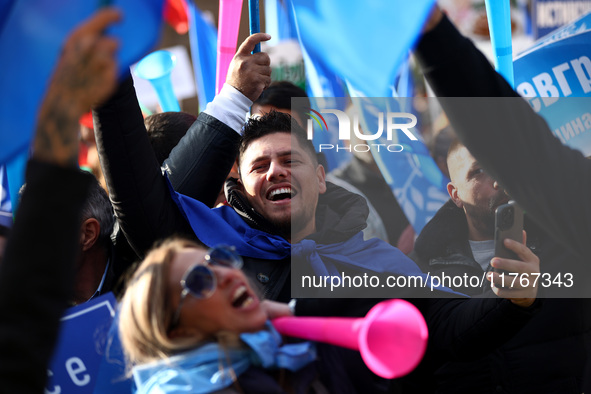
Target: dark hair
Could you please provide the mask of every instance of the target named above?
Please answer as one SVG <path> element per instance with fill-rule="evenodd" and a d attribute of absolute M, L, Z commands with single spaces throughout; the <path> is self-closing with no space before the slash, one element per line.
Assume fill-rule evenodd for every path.
<path fill-rule="evenodd" d="M 83 221 L 92 218 L 96 219 L 100 225 L 100 233 L 97 242 L 98 242 L 108 249 L 111 244 L 111 236 L 115 222 L 115 219 L 112 206 L 110 202 L 109 197 L 96 178 L 92 173 L 83 170 L 79 170 L 82 174 L 90 179 L 92 179 L 91 184 L 81 215 Z"/>
<path fill-rule="evenodd" d="M 307 111 L 308 113 L 311 106 L 308 96 L 305 91 L 301 88 L 288 81 L 277 81 L 270 84 L 253 104 L 253 105 L 269 105 L 279 109 L 286 109 L 298 114 L 300 120 L 305 122 Z M 302 100 L 296 100 L 296 104 L 292 107 L 292 97 L 306 98 Z"/>
<path fill-rule="evenodd" d="M 194 115 L 183 112 L 164 112 L 151 115 L 145 118 L 144 123 L 148 133 L 150 142 L 155 153 L 158 161 L 161 165 L 168 157 L 173 149 L 187 132 L 196 119 Z"/>
<path fill-rule="evenodd" d="M 267 135 L 275 133 L 287 133 L 297 138 L 300 146 L 306 150 L 312 158 L 314 163 L 317 163 L 317 159 L 316 152 L 312 143 L 307 137 L 306 131 L 288 114 L 277 111 L 272 111 L 262 116 L 250 118 L 244 127 L 243 134 L 239 150 L 238 160 L 239 164 L 244 153 L 252 142 Z"/>

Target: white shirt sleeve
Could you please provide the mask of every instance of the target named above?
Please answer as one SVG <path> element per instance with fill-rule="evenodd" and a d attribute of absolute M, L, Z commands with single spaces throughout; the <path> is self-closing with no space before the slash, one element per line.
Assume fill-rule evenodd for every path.
<path fill-rule="evenodd" d="M 212 102 L 208 103 L 204 112 L 214 117 L 231 128 L 238 133 L 242 135 L 242 127 L 245 122 L 247 113 L 248 113 L 253 102 L 231 85 L 230 85 L 225 82 L 219 94 L 215 96 Z"/>

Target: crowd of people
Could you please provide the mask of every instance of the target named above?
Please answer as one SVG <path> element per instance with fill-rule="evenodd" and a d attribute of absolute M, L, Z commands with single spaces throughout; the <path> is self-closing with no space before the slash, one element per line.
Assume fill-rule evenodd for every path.
<path fill-rule="evenodd" d="M 446 144 L 449 200 L 417 236 L 375 164 L 367 155 L 356 155 L 348 165 L 328 175 L 304 128 L 307 106 L 292 108 L 292 97 L 306 98 L 305 92 L 287 81 L 272 83 L 269 57 L 265 52 L 252 53 L 256 45 L 271 38 L 265 33 L 252 34 L 242 43 L 232 61 L 222 90 L 198 117 L 177 111 L 143 117 L 130 74 L 118 76 L 115 55 L 118 44 L 103 31 L 122 17 L 115 9 L 103 8 L 69 35 L 37 117 L 37 128 L 20 205 L 0 265 L 0 304 L 6 315 L 0 325 L 0 392 L 41 393 L 46 386 L 48 365 L 59 331 L 59 318 L 68 306 L 81 304 L 113 290 L 119 297 L 117 326 L 134 391 L 142 393 L 529 393 L 582 393 L 585 389 L 591 327 L 591 305 L 584 282 L 591 215 L 583 202 L 591 193 L 586 178 L 591 162 L 553 138 L 547 125 L 512 89 L 468 39 L 462 36 L 437 6 L 424 27 L 414 53 L 459 138 Z M 326 344 L 284 338 L 273 328 L 272 319 L 285 316 L 362 317 L 381 300 L 396 298 L 408 300 L 422 313 L 429 331 L 428 348 L 419 366 L 407 376 L 389 380 L 373 374 L 356 351 Z M 301 297 L 301 277 L 365 276 L 394 279 L 413 276 L 425 279 L 431 285 L 391 288 L 369 299 L 351 287 L 317 288 Z M 94 138 L 101 168 L 99 180 L 78 168 L 78 119 L 92 107 Z M 495 240 L 495 208 L 513 199 L 527 211 L 522 240 Z M 483 277 L 479 285 L 432 284 L 428 276 Z M 545 286 L 531 278 L 571 273 L 574 286 Z M 513 259 L 495 255 L 495 241 L 514 253 Z M 507 285 L 503 271 L 525 279 Z M 493 103 L 475 98 L 499 98 Z"/>

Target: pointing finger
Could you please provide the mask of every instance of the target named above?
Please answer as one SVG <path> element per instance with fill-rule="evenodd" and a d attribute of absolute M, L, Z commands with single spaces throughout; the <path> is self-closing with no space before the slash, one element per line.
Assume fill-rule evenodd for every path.
<path fill-rule="evenodd" d="M 266 33 L 255 33 L 247 38 L 240 46 L 236 53 L 236 55 L 240 54 L 245 55 L 251 54 L 257 44 L 263 41 L 267 41 L 271 39 L 270 35 Z"/>

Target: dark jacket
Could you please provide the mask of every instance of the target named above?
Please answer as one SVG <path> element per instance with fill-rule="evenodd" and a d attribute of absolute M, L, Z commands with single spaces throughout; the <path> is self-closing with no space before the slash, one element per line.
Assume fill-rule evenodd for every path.
<path fill-rule="evenodd" d="M 0 309 L 3 315 L 0 325 L 0 393 L 42 393 L 46 385 L 48 367 L 58 335 L 59 321 L 73 293 L 74 265 L 78 248 L 81 220 L 81 213 L 90 185 L 87 179 L 76 169 L 68 169 L 30 159 L 27 169 L 26 179 L 27 187 L 23 194 L 12 230 L 6 246 L 6 252 L 0 268 Z"/>
<path fill-rule="evenodd" d="M 435 371 L 436 392 L 499 392 L 518 393 L 533 392 L 555 393 L 581 392 L 583 372 L 591 339 L 591 299 L 544 299 L 537 315 L 516 335 L 490 354 L 468 363 L 451 359 L 441 360 Z M 468 241 L 468 229 L 464 212 L 449 200 L 424 228 L 417 240 L 412 256 L 422 269 L 436 275 L 444 272 L 449 276 L 468 274 L 472 276 L 482 277 L 484 269 L 474 260 Z M 540 259 L 543 273 L 546 267 L 558 267 L 572 263 L 584 264 L 580 259 L 557 244 L 533 224 L 526 221 L 525 229 L 528 233 L 528 246 Z M 474 296 L 485 294 L 492 295 L 489 282 L 485 281 L 482 288 L 457 288 Z M 545 292 L 542 285 L 539 292 Z M 562 362 L 556 363 L 557 357 Z"/>
<path fill-rule="evenodd" d="M 591 182 L 580 182 L 590 178 L 591 167 L 580 155 L 572 153 L 547 132 L 541 132 L 548 127 L 492 68 L 486 59 L 469 40 L 461 36 L 445 16 L 439 25 L 420 40 L 416 53 L 427 79 L 437 95 L 443 97 L 512 97 L 486 102 L 479 100 L 442 99 L 442 104 L 452 124 L 470 151 L 493 178 L 497 179 L 536 223 L 544 226 L 544 232 L 528 224 L 528 246 L 535 246 L 535 251 L 540 257 L 541 271 L 555 274 L 573 272 L 576 288 L 566 292 L 540 287 L 541 295 L 585 296 L 587 260 L 578 256 L 589 256 L 589 239 Z M 581 381 L 590 343 L 591 307 L 588 299 L 544 299 L 539 313 L 514 337 L 490 355 L 469 363 L 441 359 L 436 374 L 439 392 L 474 392 L 551 393 L 582 392 Z M 414 247 L 416 260 L 425 270 L 442 270 L 444 265 L 458 272 L 483 272 L 474 262 L 467 241 L 466 220 L 448 204 L 422 232 Z M 560 247 L 555 240 L 571 245 L 573 249 Z M 578 211 L 579 207 L 587 208 L 587 213 Z M 563 191 L 577 188 L 570 194 Z M 449 246 L 447 250 L 441 236 Z"/>

